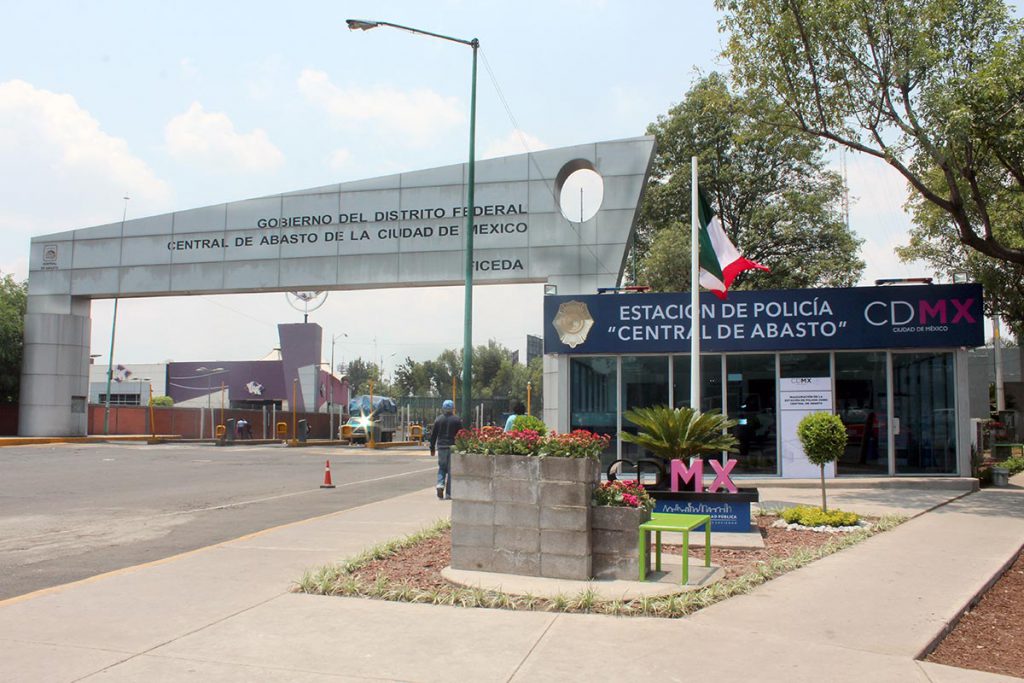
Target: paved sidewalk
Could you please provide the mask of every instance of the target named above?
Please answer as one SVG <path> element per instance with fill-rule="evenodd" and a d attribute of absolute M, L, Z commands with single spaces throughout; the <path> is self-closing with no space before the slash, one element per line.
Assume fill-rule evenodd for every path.
<path fill-rule="evenodd" d="M 916 514 L 944 500 L 956 499 L 895 529 L 763 585 L 756 590 L 680 620 L 640 619 L 455 608 L 293 594 L 286 591 L 305 568 L 348 556 L 375 543 L 412 532 L 449 513 L 449 507 L 428 490 L 256 534 L 185 555 L 0 602 L 0 680 L 9 681 L 252 681 L 343 681 L 368 680 L 445 681 L 528 681 L 553 678 L 580 682 L 642 677 L 654 681 L 689 681 L 712 677 L 721 681 L 931 681 L 935 683 L 1012 680 L 913 660 L 1020 549 L 1024 535 L 1024 479 L 1016 487 L 967 495 L 955 490 L 925 497 L 899 489 L 844 491 L 842 507 L 860 511 L 859 503 Z"/>

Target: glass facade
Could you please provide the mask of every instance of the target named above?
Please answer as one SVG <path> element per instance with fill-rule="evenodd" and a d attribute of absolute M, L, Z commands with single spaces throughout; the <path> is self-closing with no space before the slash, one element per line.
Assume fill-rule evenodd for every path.
<path fill-rule="evenodd" d="M 789 378 L 831 377 L 830 358 L 829 353 L 786 353 L 779 356 L 780 377 Z"/>
<path fill-rule="evenodd" d="M 701 402 L 703 411 L 717 410 L 722 412 L 721 354 L 701 354 Z M 690 407 L 690 355 L 685 355 L 673 356 L 673 407 Z"/>
<path fill-rule="evenodd" d="M 807 353 L 702 354 L 702 410 L 722 409 L 725 394 L 724 414 L 740 423 L 732 430 L 739 442 L 735 475 L 786 476 L 780 469 L 778 396 L 780 378 L 830 377 L 833 407 L 846 426 L 849 445 L 837 465 L 837 475 L 953 475 L 958 474 L 955 352 L 844 351 Z M 631 461 L 651 456 L 636 445 L 617 439 L 618 430 L 635 433 L 637 428 L 620 414 L 632 408 L 662 405 L 689 406 L 690 357 L 686 354 L 670 355 L 574 356 L 569 358 L 570 429 L 586 429 L 613 437 L 602 458 L 602 470 L 620 457 Z"/>

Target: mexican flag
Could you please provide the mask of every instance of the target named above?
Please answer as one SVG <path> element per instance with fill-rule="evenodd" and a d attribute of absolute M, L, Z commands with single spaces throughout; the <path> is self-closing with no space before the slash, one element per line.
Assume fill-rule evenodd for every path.
<path fill-rule="evenodd" d="M 743 271 L 753 269 L 769 271 L 769 268 L 743 257 L 729 239 L 717 214 L 712 210 L 703 193 L 699 191 L 699 210 L 698 215 L 700 226 L 698 237 L 699 245 L 699 284 L 712 292 L 721 299 L 726 299 L 728 290 L 736 276 Z"/>

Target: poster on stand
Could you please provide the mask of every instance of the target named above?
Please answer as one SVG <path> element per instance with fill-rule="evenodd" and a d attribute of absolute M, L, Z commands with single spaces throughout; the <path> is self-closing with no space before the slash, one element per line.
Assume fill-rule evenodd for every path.
<path fill-rule="evenodd" d="M 810 462 L 807 458 L 797 435 L 797 426 L 806 415 L 816 412 L 833 412 L 832 383 L 830 377 L 811 377 L 807 378 L 780 378 L 780 430 L 782 453 L 781 474 L 783 478 L 820 478 L 820 467 Z M 825 478 L 835 477 L 835 467 L 833 462 L 825 466 Z"/>

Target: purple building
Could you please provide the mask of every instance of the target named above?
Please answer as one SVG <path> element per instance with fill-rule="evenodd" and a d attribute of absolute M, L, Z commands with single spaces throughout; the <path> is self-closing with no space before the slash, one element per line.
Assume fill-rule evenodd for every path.
<path fill-rule="evenodd" d="M 166 392 L 177 404 L 225 390 L 227 407 L 256 409 L 273 406 L 279 409 L 290 409 L 294 398 L 298 412 L 325 412 L 331 403 L 345 407 L 348 401 L 348 382 L 335 377 L 321 368 L 322 328 L 316 323 L 279 324 L 281 360 L 172 362 L 167 365 Z"/>

